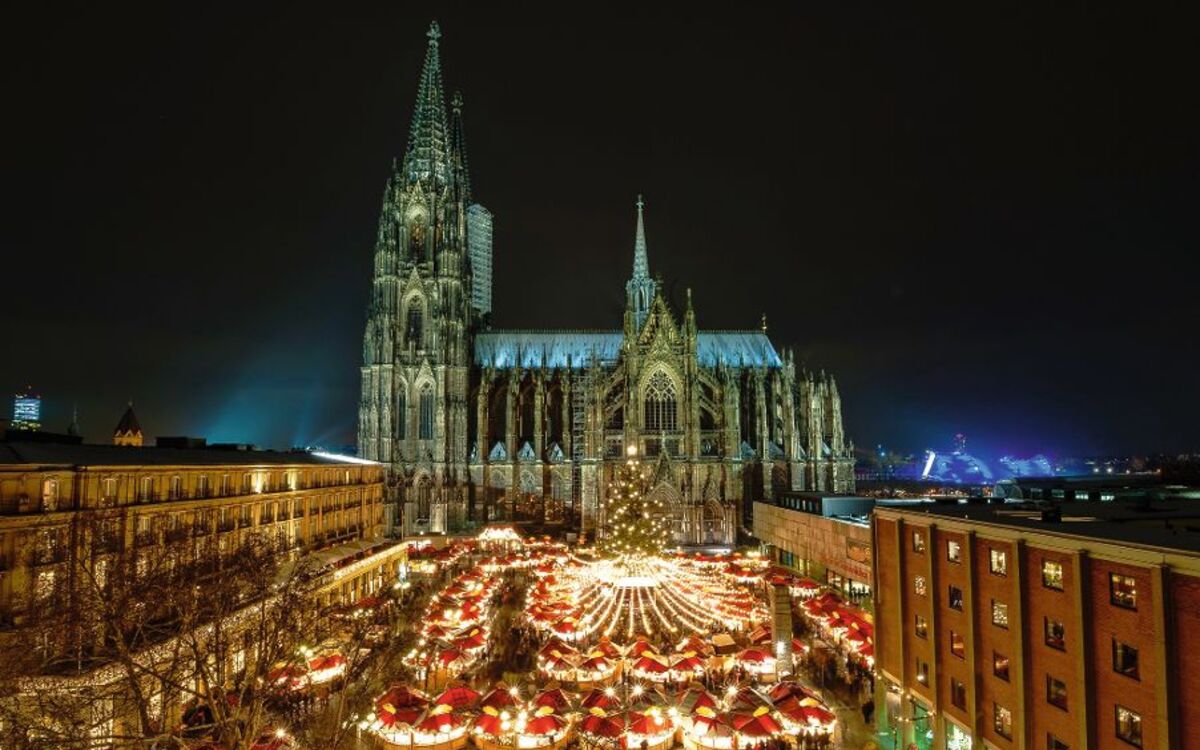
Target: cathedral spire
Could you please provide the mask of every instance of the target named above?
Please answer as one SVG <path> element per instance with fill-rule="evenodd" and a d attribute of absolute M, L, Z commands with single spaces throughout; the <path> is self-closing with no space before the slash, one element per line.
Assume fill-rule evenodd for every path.
<path fill-rule="evenodd" d="M 469 203 L 471 199 L 471 191 L 466 151 L 462 113 L 463 105 L 463 98 L 461 92 L 455 91 L 451 103 L 450 158 L 454 172 L 454 176 L 464 203 Z"/>
<path fill-rule="evenodd" d="M 449 129 L 447 123 L 439 55 L 440 28 L 434 20 L 427 31 L 428 45 L 418 89 L 404 162 L 404 172 L 409 181 L 432 179 L 439 183 L 445 184 L 449 168 L 448 139 Z"/>
<path fill-rule="evenodd" d="M 644 203 L 639 193 L 636 205 L 637 209 L 637 221 L 635 237 L 635 250 L 632 276 L 626 285 L 627 295 L 627 307 L 633 315 L 636 329 L 640 330 L 647 315 L 656 290 L 656 284 L 649 275 L 647 247 L 644 224 Z"/>
<path fill-rule="evenodd" d="M 633 274 L 635 280 L 649 278 L 647 247 L 644 224 L 644 202 L 640 193 L 636 202 L 637 212 L 637 220 L 635 240 L 635 252 Z"/>

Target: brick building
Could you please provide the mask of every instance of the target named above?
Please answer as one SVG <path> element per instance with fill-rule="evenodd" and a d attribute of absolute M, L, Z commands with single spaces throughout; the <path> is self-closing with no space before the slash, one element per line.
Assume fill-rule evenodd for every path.
<path fill-rule="evenodd" d="M 900 746 L 913 742 L 920 748 L 1095 749 L 1136 747 L 1187 750 L 1200 749 L 1200 625 L 1200 509 L 1174 502 L 1156 507 L 1122 504 L 1049 506 L 1049 510 L 1009 505 L 930 505 L 919 509 L 877 508 L 872 521 L 875 554 L 876 682 L 877 725 L 882 733 L 891 727 Z"/>

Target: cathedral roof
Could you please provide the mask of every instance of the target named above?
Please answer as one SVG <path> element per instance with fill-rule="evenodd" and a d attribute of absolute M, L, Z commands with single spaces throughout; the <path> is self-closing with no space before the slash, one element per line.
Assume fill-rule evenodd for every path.
<path fill-rule="evenodd" d="M 619 356 L 623 338 L 622 331 L 542 330 L 500 330 L 481 333 L 475 337 L 475 365 L 502 369 L 515 367 L 534 368 L 580 368 L 588 366 L 594 358 L 602 365 L 615 363 Z M 697 335 L 697 360 L 702 367 L 715 367 L 719 364 L 729 367 L 781 367 L 782 361 L 765 333 L 758 331 L 700 331 Z"/>
<path fill-rule="evenodd" d="M 594 358 L 601 364 L 611 364 L 617 360 L 622 342 L 623 333 L 619 331 L 587 331 L 565 330 L 551 331 L 523 330 L 481 332 L 475 339 L 475 361 L 477 365 L 504 368 L 520 367 L 579 368 L 588 366 Z"/>
<path fill-rule="evenodd" d="M 701 366 L 713 367 L 719 364 L 731 367 L 782 367 L 782 361 L 766 334 L 760 331 L 699 331 L 697 335 L 697 358 Z"/>

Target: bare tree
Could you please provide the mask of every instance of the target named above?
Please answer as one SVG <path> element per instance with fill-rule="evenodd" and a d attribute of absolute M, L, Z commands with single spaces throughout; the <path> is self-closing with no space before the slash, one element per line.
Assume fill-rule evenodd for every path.
<path fill-rule="evenodd" d="M 71 568 L 62 585 L 32 604 L 29 622 L 0 647 L 0 744 L 14 748 L 185 747 L 187 742 L 209 737 L 232 750 L 248 749 L 273 722 L 271 672 L 278 664 L 293 661 L 301 644 L 317 642 L 331 635 L 332 620 L 316 606 L 314 595 L 322 579 L 309 563 L 292 559 L 260 536 L 246 535 L 235 548 L 219 554 L 212 534 L 110 554 L 104 517 L 95 517 L 86 524 L 84 545 L 93 552 Z"/>

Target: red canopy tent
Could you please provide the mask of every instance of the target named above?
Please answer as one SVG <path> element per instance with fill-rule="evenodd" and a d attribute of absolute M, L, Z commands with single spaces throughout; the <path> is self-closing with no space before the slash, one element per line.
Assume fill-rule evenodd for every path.
<path fill-rule="evenodd" d="M 406 686 L 394 686 L 374 701 L 378 718 L 385 727 L 391 727 L 397 724 L 414 725 L 423 714 L 429 702 L 425 695 Z"/>
<path fill-rule="evenodd" d="M 436 705 L 446 705 L 461 709 L 475 705 L 481 697 L 480 693 L 461 683 L 453 683 L 434 700 Z"/>

